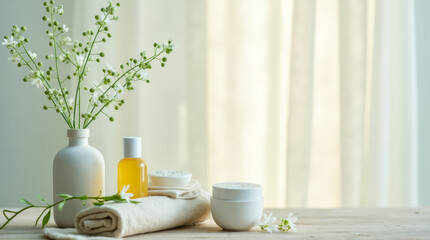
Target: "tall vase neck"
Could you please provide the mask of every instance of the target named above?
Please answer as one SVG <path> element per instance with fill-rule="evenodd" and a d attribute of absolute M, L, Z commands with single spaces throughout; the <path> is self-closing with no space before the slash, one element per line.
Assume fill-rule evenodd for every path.
<path fill-rule="evenodd" d="M 82 145 L 88 145 L 89 129 L 68 129 L 67 131 L 67 135 L 69 139 L 69 146 Z"/>

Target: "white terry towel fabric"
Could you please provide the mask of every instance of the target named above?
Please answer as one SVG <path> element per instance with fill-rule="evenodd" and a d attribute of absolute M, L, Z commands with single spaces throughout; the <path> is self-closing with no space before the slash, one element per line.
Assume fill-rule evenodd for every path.
<path fill-rule="evenodd" d="M 50 239 L 63 240 L 117 240 L 120 238 L 115 238 L 99 236 L 92 236 L 82 235 L 74 228 L 52 228 L 46 227 L 44 228 L 43 229 L 44 235 Z"/>
<path fill-rule="evenodd" d="M 94 235 L 119 238 L 149 232 L 163 230 L 204 221 L 210 216 L 210 197 L 209 193 L 202 191 L 200 196 L 190 200 L 176 199 L 164 196 L 152 196 L 145 198 L 133 199 L 142 202 L 137 204 L 129 203 L 116 203 L 108 204 L 98 207 L 93 207 L 83 210 L 76 215 L 75 220 L 75 226 L 80 233 L 90 235 Z"/>
<path fill-rule="evenodd" d="M 156 186 L 149 184 L 148 189 L 148 194 L 151 196 L 166 196 L 177 199 L 191 199 L 195 198 L 201 194 L 201 190 L 199 181 L 193 179 L 187 187 L 172 187 Z"/>

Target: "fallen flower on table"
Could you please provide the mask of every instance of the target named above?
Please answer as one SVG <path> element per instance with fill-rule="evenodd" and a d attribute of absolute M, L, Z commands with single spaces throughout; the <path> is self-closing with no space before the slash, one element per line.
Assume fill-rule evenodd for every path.
<path fill-rule="evenodd" d="M 266 231 L 271 233 L 274 232 L 278 232 L 278 225 L 274 225 L 272 224 L 276 221 L 276 217 L 272 217 L 273 213 L 268 214 L 270 215 L 263 214 L 263 221 L 259 221 L 259 225 L 261 229 L 261 230 Z"/>
<path fill-rule="evenodd" d="M 261 229 L 261 230 L 266 231 L 271 233 L 273 232 L 277 232 L 282 231 L 287 232 L 290 230 L 296 232 L 297 228 L 295 223 L 297 222 L 298 218 L 291 213 L 289 215 L 286 219 L 281 218 L 281 223 L 277 225 L 272 224 L 276 221 L 276 217 L 273 216 L 273 213 L 268 214 L 270 215 L 263 214 L 263 221 L 259 221 L 259 225 Z"/>

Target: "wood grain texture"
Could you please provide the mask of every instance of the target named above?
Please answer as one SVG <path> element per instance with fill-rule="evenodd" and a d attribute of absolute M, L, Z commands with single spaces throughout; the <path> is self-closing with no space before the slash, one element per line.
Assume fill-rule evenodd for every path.
<path fill-rule="evenodd" d="M 377 208 L 375 209 L 363 209 L 357 208 L 355 209 L 265 209 L 266 214 L 272 212 L 279 218 L 288 216 L 289 212 L 293 212 L 298 217 L 297 228 L 298 232 L 278 233 L 269 233 L 263 232 L 256 228 L 246 232 L 231 232 L 221 230 L 211 219 L 205 222 L 194 226 L 183 227 L 169 230 L 128 237 L 127 239 L 173 239 L 177 240 L 194 239 L 214 239 L 218 240 L 231 239 L 430 239 L 430 208 L 388 209 Z M 0 232 L 0 239 L 44 239 L 41 227 L 33 228 L 34 222 L 38 212 L 37 211 L 30 211 L 16 218 L 13 222 Z M 55 223 L 52 220 L 47 226 L 54 227 Z M 3 218 L 0 223 L 4 222 Z"/>

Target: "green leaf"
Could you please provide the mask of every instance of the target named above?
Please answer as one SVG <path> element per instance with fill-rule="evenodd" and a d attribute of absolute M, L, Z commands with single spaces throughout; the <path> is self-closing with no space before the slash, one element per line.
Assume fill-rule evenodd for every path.
<path fill-rule="evenodd" d="M 82 196 L 78 198 L 81 200 L 88 200 L 88 196 Z"/>
<path fill-rule="evenodd" d="M 67 198 L 71 198 L 74 196 L 67 194 L 59 194 L 56 196 L 67 199 Z"/>
<path fill-rule="evenodd" d="M 62 210 L 65 204 L 65 201 L 63 201 L 59 203 L 58 208 L 59 211 L 63 211 Z"/>
<path fill-rule="evenodd" d="M 28 205 L 32 205 L 28 200 L 24 199 L 20 199 L 21 202 Z"/>
<path fill-rule="evenodd" d="M 136 201 L 131 200 L 130 203 L 132 203 L 137 204 L 142 202 Z"/>
<path fill-rule="evenodd" d="M 42 227 L 43 229 L 48 222 L 49 222 L 51 214 L 51 208 L 46 215 L 44 217 L 42 221 Z"/>
<path fill-rule="evenodd" d="M 132 201 L 128 201 L 125 199 L 113 199 L 114 202 L 119 203 L 127 203 Z"/>
<path fill-rule="evenodd" d="M 97 206 L 101 206 L 105 204 L 102 202 L 93 202 L 93 205 Z"/>
<path fill-rule="evenodd" d="M 40 195 L 37 196 L 41 201 L 46 203 L 46 200 Z"/>

